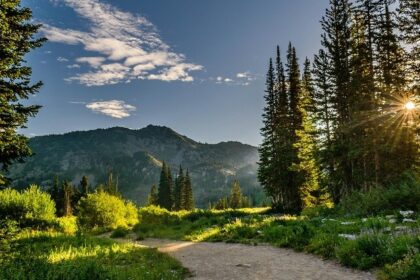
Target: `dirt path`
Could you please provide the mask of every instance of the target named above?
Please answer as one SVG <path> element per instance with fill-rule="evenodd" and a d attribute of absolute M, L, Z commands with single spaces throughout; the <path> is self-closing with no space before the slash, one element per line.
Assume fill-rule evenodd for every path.
<path fill-rule="evenodd" d="M 362 280 L 376 279 L 371 273 L 356 271 L 342 267 L 334 262 L 329 261 L 325 261 L 315 256 L 295 252 L 292 250 L 276 248 L 271 246 L 251 246 L 238 244 L 216 243 L 209 243 L 205 242 L 199 243 L 188 242 L 157 239 L 148 239 L 135 243 L 150 247 L 154 247 L 173 256 L 192 272 L 192 279 L 239 280 L 269 280 L 273 279 L 290 280 L 308 279 L 337 280 Z"/>

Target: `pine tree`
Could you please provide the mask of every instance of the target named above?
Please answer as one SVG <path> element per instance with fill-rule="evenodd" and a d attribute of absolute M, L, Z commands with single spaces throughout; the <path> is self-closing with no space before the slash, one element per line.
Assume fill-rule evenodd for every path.
<path fill-rule="evenodd" d="M 88 178 L 87 176 L 83 176 L 80 182 L 81 191 L 81 195 L 82 197 L 86 197 L 88 195 L 89 191 L 89 185 Z"/>
<path fill-rule="evenodd" d="M 172 181 L 172 177 L 171 172 L 169 166 L 167 166 L 165 162 L 163 162 L 162 167 L 159 184 L 158 195 L 158 204 L 159 206 L 168 210 L 171 210 L 173 206 Z"/>
<path fill-rule="evenodd" d="M 274 176 L 276 173 L 274 153 L 276 144 L 275 138 L 276 120 L 276 110 L 275 85 L 274 69 L 273 67 L 272 59 L 269 60 L 269 68 L 267 73 L 266 82 L 265 99 L 266 105 L 262 114 L 264 126 L 261 130 L 261 134 L 263 138 L 263 142 L 259 148 L 259 152 L 260 158 L 258 172 L 258 178 L 265 191 L 272 199 L 273 205 L 278 206 L 281 201 L 281 190 L 279 188 Z"/>
<path fill-rule="evenodd" d="M 184 196 L 185 188 L 185 180 L 184 173 L 182 167 L 183 166 L 180 166 L 177 178 L 175 180 L 174 195 L 173 193 L 174 203 L 174 210 L 178 211 L 179 210 L 184 209 L 185 205 L 185 194 Z"/>
<path fill-rule="evenodd" d="M 330 204 L 327 190 L 321 186 L 320 177 L 320 171 L 318 163 L 317 153 L 318 149 L 316 135 L 315 119 L 312 112 L 314 111 L 313 92 L 313 84 L 310 69 L 310 63 L 308 59 L 306 59 L 304 65 L 304 72 L 302 80 L 302 85 L 298 102 L 298 109 L 300 112 L 302 119 L 302 125 L 300 129 L 296 130 L 297 140 L 294 146 L 297 150 L 297 157 L 298 161 L 294 164 L 294 168 L 302 179 L 302 183 L 299 187 L 299 193 L 303 209 L 304 208 Z"/>
<path fill-rule="evenodd" d="M 231 193 L 229 199 L 229 204 L 230 208 L 236 209 L 242 207 L 242 195 L 240 185 L 238 181 L 236 180 L 235 179 L 231 187 Z"/>
<path fill-rule="evenodd" d="M 186 210 L 190 211 L 194 209 L 195 205 L 194 204 L 193 193 L 191 180 L 188 169 L 187 170 L 185 177 L 185 181 L 183 195 L 183 209 Z"/>
<path fill-rule="evenodd" d="M 73 206 L 72 208 L 73 201 L 72 201 L 74 193 L 74 189 L 72 185 L 67 181 L 64 181 L 63 184 L 62 189 L 63 187 L 63 212 L 63 216 L 71 216 L 73 212 Z"/>
<path fill-rule="evenodd" d="M 21 161 L 27 156 L 31 155 L 27 137 L 19 133 L 19 129 L 24 128 L 29 118 L 35 116 L 40 108 L 38 105 L 26 105 L 19 101 L 27 99 L 32 95 L 37 93 L 42 85 L 42 81 L 31 85 L 31 79 L 32 71 L 30 67 L 25 64 L 24 56 L 33 49 L 40 47 L 46 38 L 34 39 L 34 37 L 41 25 L 31 23 L 32 13 L 30 9 L 22 7 L 19 0 L 13 1 L 0 1 L 0 90 L 1 94 L 0 103 L 0 166 L 3 171 L 7 171 L 9 165 L 16 161 Z M 0 172 L 0 186 L 5 185 L 7 180 Z"/>
<path fill-rule="evenodd" d="M 153 185 L 151 188 L 150 193 L 148 197 L 148 203 L 149 207 L 151 205 L 158 205 L 158 193 L 156 185 Z"/>
<path fill-rule="evenodd" d="M 399 5 L 397 11 L 398 22 L 398 27 L 403 41 L 411 50 L 407 55 L 407 60 L 409 67 L 409 71 L 406 71 L 405 76 L 412 82 L 418 85 L 420 81 L 420 62 L 418 58 L 420 57 L 420 47 L 419 43 L 420 25 L 420 5 L 419 1 L 413 0 L 399 0 Z"/>
<path fill-rule="evenodd" d="M 291 142 L 290 153 L 290 162 L 287 167 L 290 172 L 286 191 L 285 192 L 286 199 L 284 199 L 284 211 L 294 213 L 299 212 L 302 208 L 299 192 L 299 188 L 302 183 L 302 179 L 299 175 L 293 168 L 293 163 L 298 162 L 297 151 L 296 147 L 294 146 L 298 139 L 297 131 L 302 128 L 302 115 L 298 107 L 299 98 L 301 90 L 300 71 L 296 51 L 290 42 L 289 44 L 287 54 L 287 63 L 286 67 L 287 77 L 288 91 L 287 91 L 289 103 L 289 113 L 291 125 L 289 132 L 287 135 Z"/>
<path fill-rule="evenodd" d="M 336 113 L 334 109 L 333 100 L 335 100 L 335 93 L 332 78 L 329 72 L 330 68 L 331 62 L 326 53 L 323 49 L 320 49 L 317 55 L 314 56 L 313 75 L 314 73 L 314 95 L 315 109 L 317 124 L 317 133 L 319 145 L 320 163 L 324 175 L 321 179 L 324 184 L 328 185 L 328 189 L 332 189 L 330 184 L 329 175 L 334 174 L 334 159 L 332 155 L 333 147 L 334 135 L 336 120 Z"/>
<path fill-rule="evenodd" d="M 116 183 L 114 180 L 112 171 L 110 171 L 108 175 L 108 181 L 106 186 L 106 190 L 109 194 L 117 196 L 120 196 L 118 189 L 118 176 Z"/>
<path fill-rule="evenodd" d="M 330 0 L 330 7 L 326 11 L 326 15 L 322 18 L 321 23 L 324 33 L 322 36 L 322 44 L 331 63 L 328 73 L 332 82 L 334 91 L 333 108 L 336 115 L 336 126 L 334 134 L 334 141 L 332 145 L 333 149 L 329 155 L 334 160 L 334 168 L 333 172 L 329 177 L 331 184 L 331 191 L 335 204 L 339 201 L 342 195 L 350 192 L 353 188 L 353 172 L 351 159 L 349 158 L 350 152 L 351 134 L 348 134 L 348 126 L 351 119 L 350 112 L 350 75 L 351 71 L 350 66 L 350 51 L 351 43 L 350 38 L 351 32 L 350 28 L 351 24 L 351 3 L 347 0 Z"/>
<path fill-rule="evenodd" d="M 287 207 L 289 199 L 288 193 L 288 189 L 293 179 L 294 173 L 290 168 L 293 162 L 293 158 L 294 152 L 292 144 L 293 133 L 292 122 L 293 124 L 292 116 L 289 111 L 288 93 L 286 83 L 285 70 L 281 58 L 280 49 L 277 45 L 276 68 L 276 77 L 275 97 L 276 101 L 275 116 L 275 129 L 274 148 L 272 153 L 274 170 L 272 174 L 275 184 L 278 197 L 278 203 L 274 205 L 277 210 L 283 211 L 288 211 Z"/>

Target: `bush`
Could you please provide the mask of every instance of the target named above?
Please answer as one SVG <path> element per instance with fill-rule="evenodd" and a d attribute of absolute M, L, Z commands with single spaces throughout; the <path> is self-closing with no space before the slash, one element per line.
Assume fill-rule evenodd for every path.
<path fill-rule="evenodd" d="M 393 264 L 387 265 L 378 273 L 378 280 L 416 280 L 420 279 L 420 253 L 415 254 L 411 254 L 407 255 L 404 259 L 398 261 Z"/>
<path fill-rule="evenodd" d="M 78 229 L 77 222 L 77 218 L 74 216 L 71 216 L 67 217 L 62 217 L 56 218 L 55 222 L 56 226 L 56 229 L 60 232 L 67 234 L 72 234 L 76 233 Z"/>
<path fill-rule="evenodd" d="M 129 228 L 138 223 L 138 217 L 137 208 L 130 202 L 124 200 L 116 196 L 111 195 L 102 191 L 101 191 L 88 195 L 80 200 L 77 207 L 78 213 L 78 218 L 80 226 L 86 229 L 92 230 L 93 229 L 98 229 L 111 230 L 120 227 L 125 228 Z"/>
<path fill-rule="evenodd" d="M 39 187 L 32 184 L 29 188 L 21 192 L 8 188 L 9 189 L 0 190 L 0 219 L 4 220 L 8 219 L 18 221 L 22 226 L 33 225 L 48 224 L 54 220 L 55 216 L 55 204 L 48 193 L 41 191 Z"/>
<path fill-rule="evenodd" d="M 127 236 L 129 232 L 129 230 L 125 228 L 119 227 L 118 228 L 114 230 L 110 236 L 112 238 L 123 238 Z"/>
<path fill-rule="evenodd" d="M 420 201 L 420 179 L 416 176 L 407 174 L 399 184 L 390 186 L 386 188 L 376 188 L 368 192 L 355 192 L 346 197 L 344 197 L 338 206 L 338 209 L 341 214 L 353 214 L 357 216 L 365 216 L 389 213 L 391 213 L 397 210 L 412 210 L 418 212 L 420 211 L 420 204 L 417 202 Z"/>

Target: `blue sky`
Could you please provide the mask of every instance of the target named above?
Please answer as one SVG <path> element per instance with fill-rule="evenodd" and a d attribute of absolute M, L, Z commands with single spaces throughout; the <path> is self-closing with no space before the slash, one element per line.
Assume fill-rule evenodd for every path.
<path fill-rule="evenodd" d="M 23 130 L 24 134 L 31 136 L 117 126 L 137 129 L 151 124 L 168 126 L 181 133 L 201 142 L 214 143 L 222 141 L 234 140 L 258 146 L 261 140 L 260 132 L 264 90 L 264 78 L 269 57 L 273 55 L 277 43 L 285 51 L 289 40 L 296 46 L 301 64 L 305 56 L 312 57 L 320 47 L 320 21 L 329 0 L 150 0 L 146 1 L 114 0 L 23 0 L 23 5 L 32 7 L 35 20 L 44 24 L 41 32 L 50 40 L 42 47 L 30 53 L 26 59 L 33 68 L 33 79 L 43 81 L 45 85 L 29 102 L 44 105 L 39 114 L 28 123 L 28 128 Z"/>

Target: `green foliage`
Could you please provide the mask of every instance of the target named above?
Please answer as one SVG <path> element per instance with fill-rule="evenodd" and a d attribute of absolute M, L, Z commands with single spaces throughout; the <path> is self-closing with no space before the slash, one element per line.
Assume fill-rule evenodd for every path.
<path fill-rule="evenodd" d="M 137 209 L 135 205 L 118 197 L 114 196 L 102 191 L 99 191 L 88 195 L 80 200 L 77 207 L 78 212 L 77 216 L 80 224 L 83 228 L 91 230 L 94 229 L 114 229 L 121 227 L 130 228 L 138 222 L 138 218 Z"/>
<path fill-rule="evenodd" d="M 151 188 L 150 193 L 148 197 L 148 204 L 149 206 L 153 205 L 157 205 L 158 201 L 158 193 L 156 185 L 153 185 Z"/>
<path fill-rule="evenodd" d="M 378 280 L 416 280 L 420 279 L 420 253 L 416 253 L 407 255 L 402 259 L 392 264 L 387 264 L 378 274 Z"/>
<path fill-rule="evenodd" d="M 186 272 L 177 261 L 164 254 L 160 253 L 156 249 L 140 248 L 132 244 L 124 244 L 116 243 L 111 240 L 81 236 L 77 237 L 65 236 L 58 234 L 37 233 L 35 234 L 21 235 L 10 241 L 10 249 L 0 256 L 0 279 L 44 279 L 49 280 L 58 279 L 62 280 L 109 279 L 184 279 Z"/>
<path fill-rule="evenodd" d="M 32 16 L 32 11 L 28 8 L 22 7 L 19 0 L 12 1 L 1 1 L 0 6 L 0 79 L 1 88 L 0 109 L 1 120 L 0 147 L 0 165 L 3 170 L 7 170 L 8 166 L 15 160 L 21 160 L 32 153 L 27 143 L 28 139 L 23 135 L 18 133 L 19 129 L 24 128 L 29 118 L 35 116 L 40 108 L 38 105 L 28 105 L 18 102 L 29 98 L 31 94 L 36 94 L 42 85 L 42 81 L 31 85 L 31 77 L 32 71 L 30 67 L 25 65 L 24 56 L 33 49 L 40 47 L 45 40 L 44 38 L 38 39 L 33 39 L 41 25 L 31 24 Z M 0 187 L 6 183 L 4 175 L 0 174 Z"/>
<path fill-rule="evenodd" d="M 398 184 L 394 184 L 387 188 L 376 188 L 366 192 L 354 192 L 342 200 L 338 206 L 339 211 L 344 214 L 351 214 L 361 216 L 376 215 L 386 213 L 393 213 L 396 209 L 420 211 L 420 204 L 418 203 L 420 200 L 420 179 L 415 176 L 407 176 Z"/>
<path fill-rule="evenodd" d="M 123 238 L 127 236 L 130 231 L 126 228 L 123 227 L 119 227 L 117 228 L 111 233 L 110 237 L 113 238 Z"/>
<path fill-rule="evenodd" d="M 65 234 L 71 235 L 75 234 L 78 230 L 77 219 L 77 217 L 73 216 L 65 216 L 63 217 L 59 217 L 55 219 L 56 229 L 59 232 L 61 232 Z"/>
<path fill-rule="evenodd" d="M 216 202 L 214 206 L 214 208 L 218 210 L 222 210 L 230 208 L 235 209 L 243 208 L 247 208 L 251 206 L 251 205 L 250 201 L 248 197 L 243 195 L 241 189 L 240 185 L 238 180 L 234 180 L 231 186 L 231 192 L 229 197 L 225 197 Z"/>
<path fill-rule="evenodd" d="M 29 225 L 44 224 L 52 222 L 55 217 L 55 205 L 48 193 L 41 191 L 39 187 L 32 185 L 29 188 L 23 191 L 19 192 L 13 189 L 8 188 L 0 191 L 0 220 L 7 219 L 14 220 L 23 225 Z"/>
<path fill-rule="evenodd" d="M 158 205 L 168 210 L 172 209 L 174 203 L 173 198 L 173 185 L 171 171 L 169 166 L 167 166 L 165 162 L 163 162 L 162 167 L 159 184 L 158 195 Z"/>

